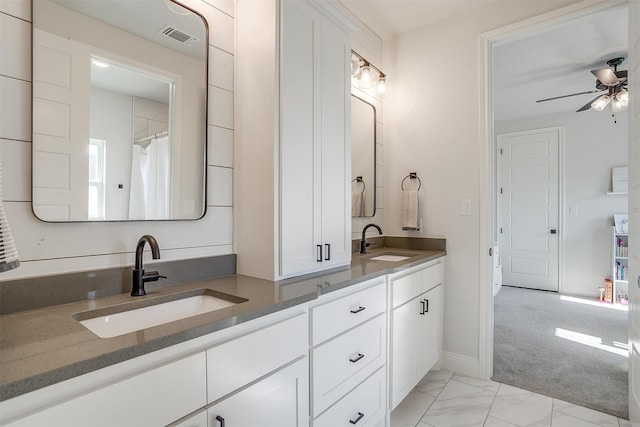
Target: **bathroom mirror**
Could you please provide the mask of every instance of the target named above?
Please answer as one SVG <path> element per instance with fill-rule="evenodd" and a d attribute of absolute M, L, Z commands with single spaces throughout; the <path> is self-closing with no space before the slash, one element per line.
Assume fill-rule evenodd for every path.
<path fill-rule="evenodd" d="M 374 106 L 360 98 L 352 95 L 351 100 L 351 125 L 352 147 L 352 179 L 351 183 L 352 199 L 352 217 L 371 217 L 375 215 L 375 198 L 376 184 L 375 180 L 376 150 L 376 110 Z"/>
<path fill-rule="evenodd" d="M 35 215 L 46 222 L 198 219 L 204 216 L 206 187 L 206 130 L 208 29 L 205 20 L 193 11 L 169 0 L 33 0 L 33 91 L 32 204 Z"/>

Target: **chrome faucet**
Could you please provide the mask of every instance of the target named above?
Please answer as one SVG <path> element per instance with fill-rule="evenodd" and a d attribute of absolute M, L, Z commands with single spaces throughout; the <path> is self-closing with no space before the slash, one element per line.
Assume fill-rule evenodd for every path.
<path fill-rule="evenodd" d="M 132 274 L 133 278 L 132 285 L 131 296 L 141 296 L 146 295 L 144 287 L 145 282 L 152 281 L 156 281 L 160 278 L 167 278 L 159 274 L 158 271 L 152 271 L 145 273 L 143 266 L 143 252 L 145 243 L 149 243 L 153 259 L 160 259 L 160 252 L 158 244 L 155 238 L 150 235 L 143 235 L 139 240 L 137 244 L 135 258 L 135 265 Z"/>
<path fill-rule="evenodd" d="M 379 225 L 372 223 L 366 225 L 363 229 L 362 234 L 362 238 L 360 242 L 360 254 L 366 254 L 367 252 L 367 247 L 371 245 L 366 240 L 365 234 L 368 228 L 373 227 L 377 229 L 380 235 L 384 234 L 383 233 L 381 228 Z"/>

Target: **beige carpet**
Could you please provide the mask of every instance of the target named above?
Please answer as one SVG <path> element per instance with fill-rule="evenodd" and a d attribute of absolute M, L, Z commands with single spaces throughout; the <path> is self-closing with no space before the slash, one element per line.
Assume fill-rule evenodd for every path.
<path fill-rule="evenodd" d="M 626 355 L 628 312 L 616 310 L 599 303 L 592 305 L 566 300 L 556 293 L 503 286 L 494 300 L 494 380 L 624 418 L 628 418 L 628 359 Z"/>

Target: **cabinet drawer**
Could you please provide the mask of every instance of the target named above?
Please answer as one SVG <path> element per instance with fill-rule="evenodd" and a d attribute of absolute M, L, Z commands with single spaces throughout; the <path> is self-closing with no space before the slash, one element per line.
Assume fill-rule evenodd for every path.
<path fill-rule="evenodd" d="M 166 425 L 203 406 L 206 400 L 206 387 L 204 377 L 206 371 L 204 351 L 85 394 L 57 405 L 7 424 L 12 427 L 53 426 L 77 427 L 96 426 L 157 426 Z"/>
<path fill-rule="evenodd" d="M 383 313 L 375 318 L 326 343 L 312 350 L 313 396 L 313 413 L 315 417 L 379 368 L 385 364 L 386 358 L 386 317 Z"/>
<path fill-rule="evenodd" d="M 386 291 L 384 282 L 377 285 L 332 301 L 312 309 L 312 333 L 313 345 L 316 345 L 367 320 L 372 318 L 386 310 Z"/>
<path fill-rule="evenodd" d="M 385 375 L 385 369 L 383 367 L 356 388 L 350 393 L 319 417 L 313 423 L 313 427 L 324 427 L 357 426 L 355 427 L 375 426 L 385 415 L 385 390 L 386 386 Z"/>
<path fill-rule="evenodd" d="M 307 355 L 308 349 L 308 317 L 305 313 L 240 337 L 207 350 L 207 374 L 208 402 L 210 403 L 239 388 L 267 374 L 300 356 Z"/>
<path fill-rule="evenodd" d="M 443 281 L 443 263 L 438 263 L 424 270 L 423 271 L 423 290 L 427 291 L 442 283 Z"/>
<path fill-rule="evenodd" d="M 392 307 L 395 308 L 414 298 L 424 292 L 442 283 L 443 279 L 443 264 L 439 262 L 426 268 L 396 279 L 391 279 Z"/>
<path fill-rule="evenodd" d="M 395 308 L 404 303 L 421 294 L 423 291 L 422 271 L 418 271 L 403 277 L 391 280 L 390 284 L 392 297 L 392 306 Z"/>

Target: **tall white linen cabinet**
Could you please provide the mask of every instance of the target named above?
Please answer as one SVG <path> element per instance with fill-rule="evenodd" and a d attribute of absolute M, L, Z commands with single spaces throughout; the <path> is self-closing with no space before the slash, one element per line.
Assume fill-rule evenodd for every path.
<path fill-rule="evenodd" d="M 357 28 L 334 1 L 274 1 L 238 0 L 237 7 L 236 92 L 234 154 L 236 162 L 234 181 L 234 202 L 236 221 L 236 248 L 238 255 L 238 273 L 272 280 L 276 280 L 349 264 L 351 259 L 350 175 L 351 167 L 350 118 L 350 35 Z"/>

